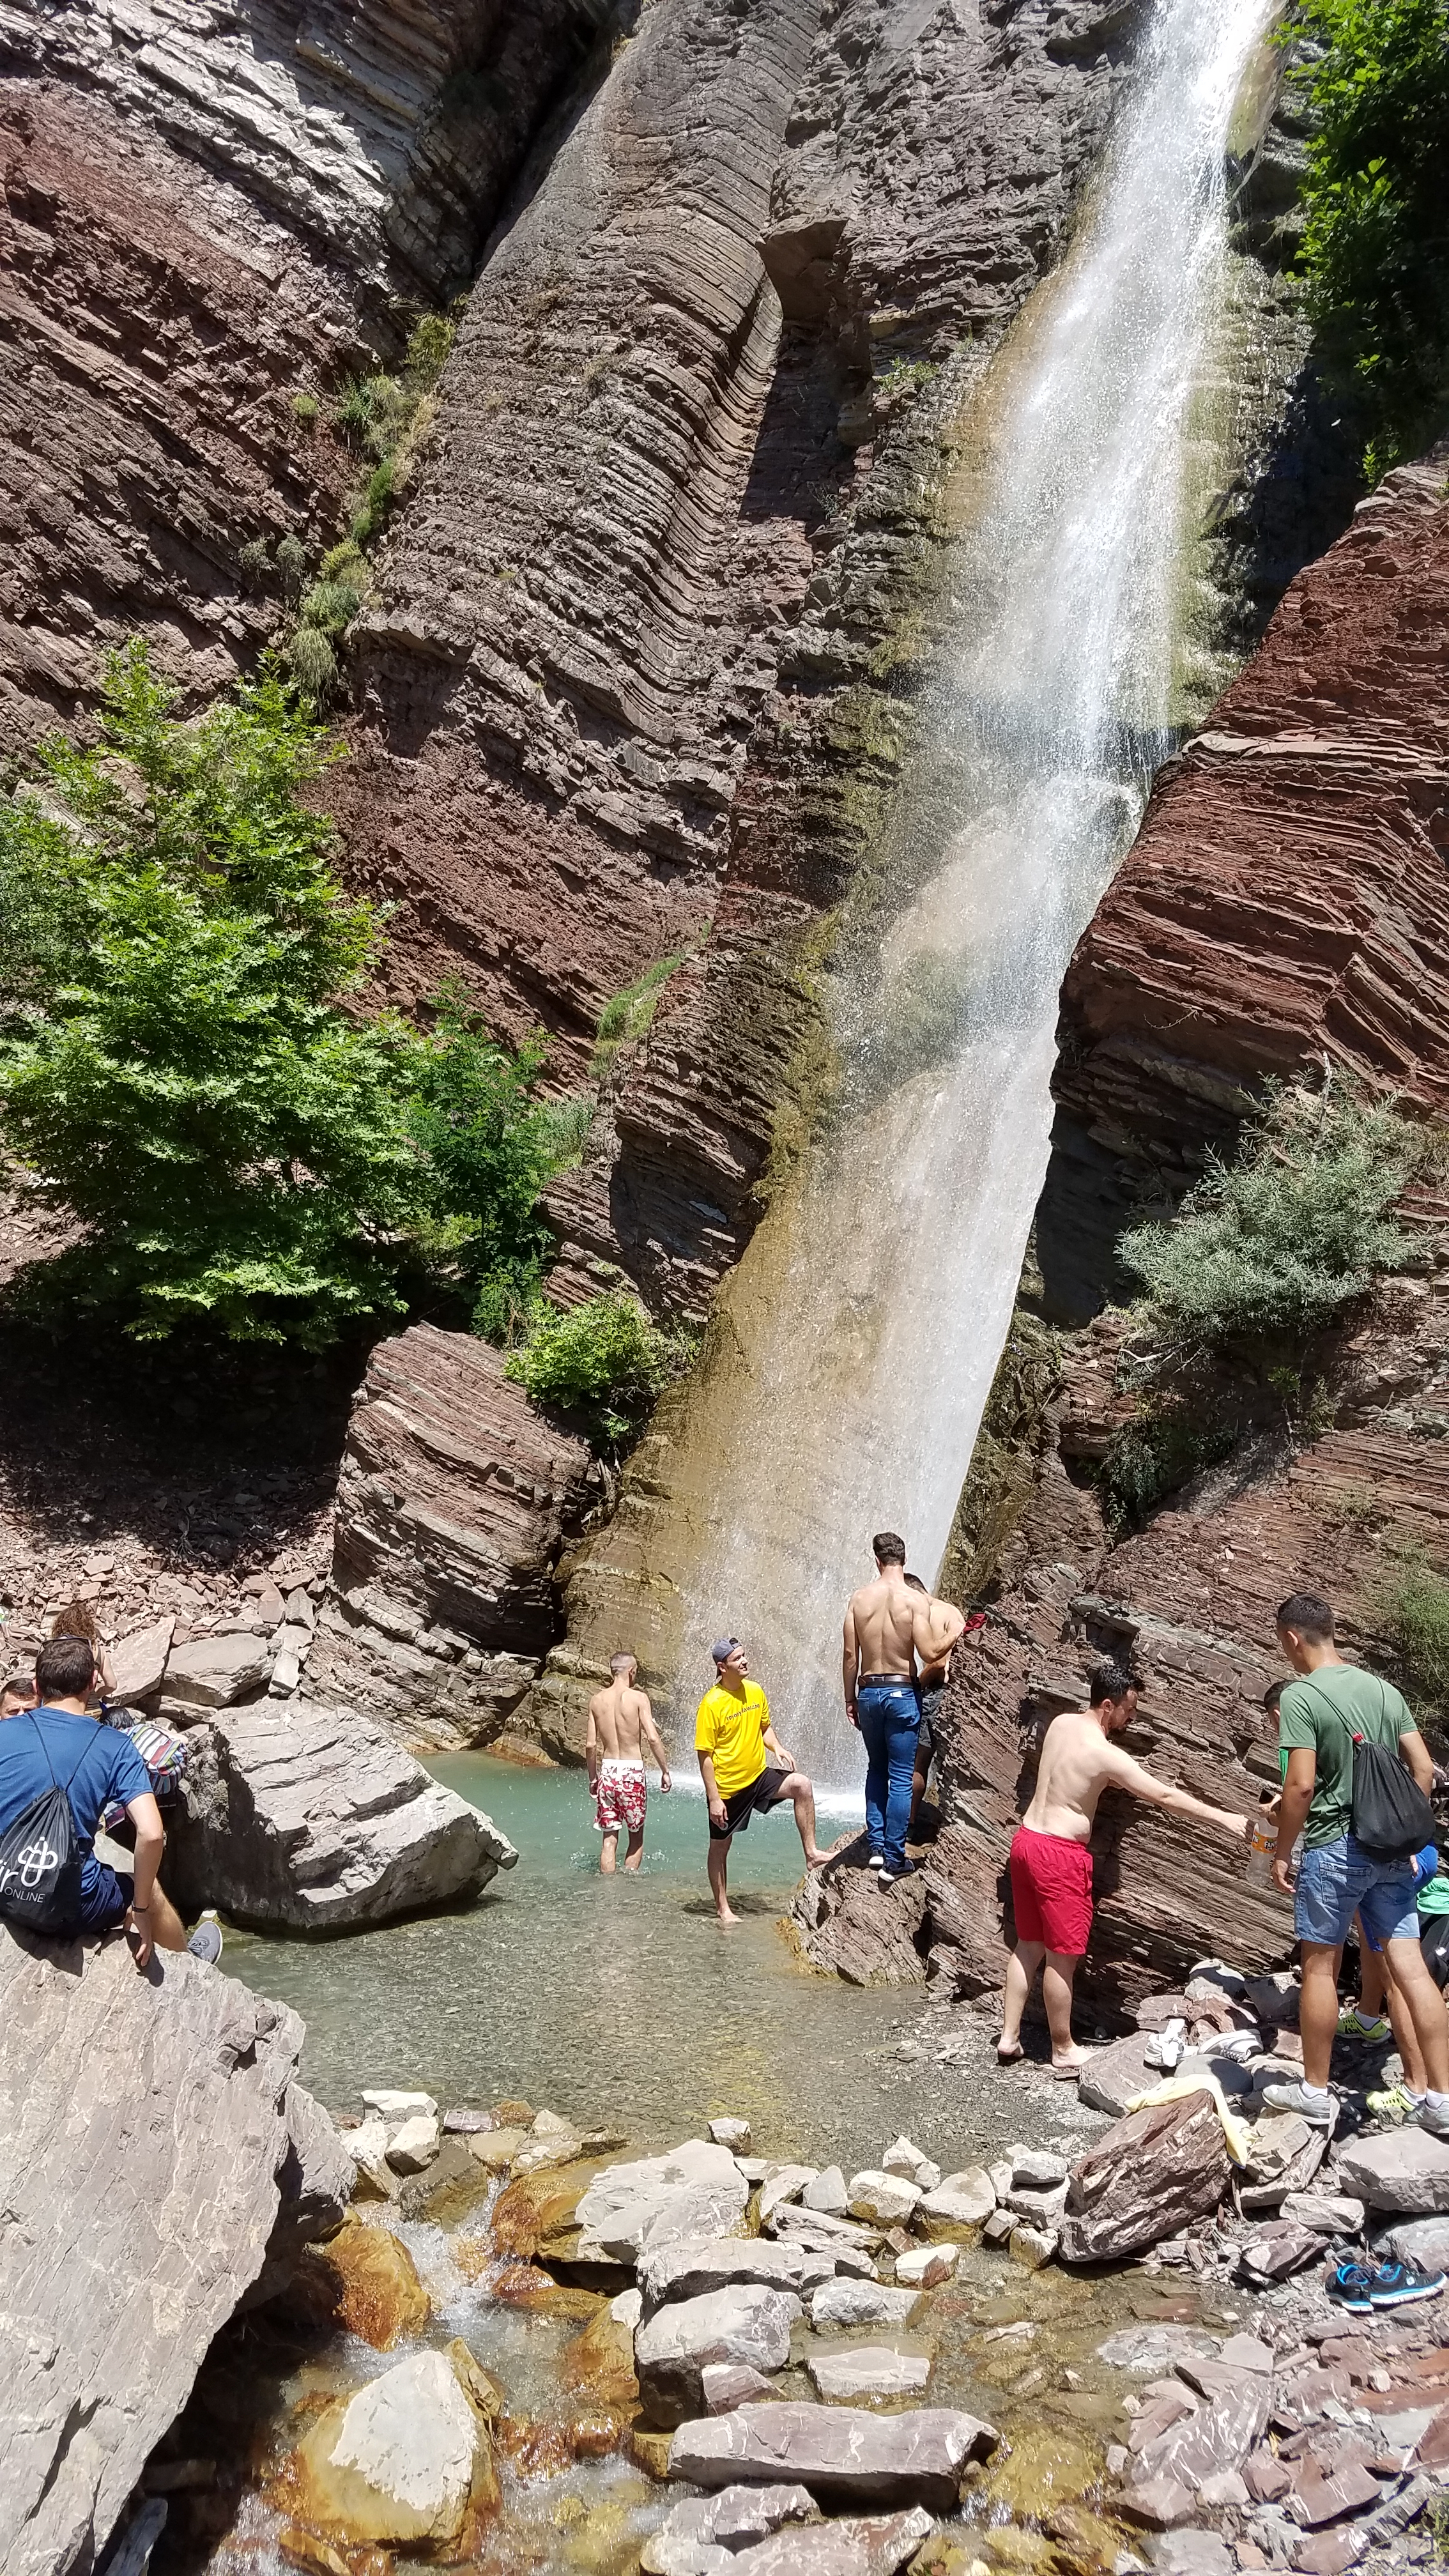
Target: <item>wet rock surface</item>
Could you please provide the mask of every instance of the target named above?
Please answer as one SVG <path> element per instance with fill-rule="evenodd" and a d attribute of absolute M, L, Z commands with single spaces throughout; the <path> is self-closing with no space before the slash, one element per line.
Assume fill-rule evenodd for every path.
<path fill-rule="evenodd" d="M 765 2483 L 805 2484 L 813 2494 L 917 2502 L 936 2512 L 949 2512 L 958 2500 L 962 2471 L 969 2460 L 987 2455 L 995 2442 L 990 2427 L 954 2410 L 913 2409 L 881 2417 L 849 2408 L 774 2404 L 743 2408 L 723 2419 L 685 2424 L 672 2437 L 669 2456 L 669 2475 L 706 2486 Z"/>
<path fill-rule="evenodd" d="M 53 1944 L 22 1940 L 0 1927 L 0 2185 L 8 2220 L 0 2235 L 0 2304 L 8 2322 L 7 2403 L 0 2439 L 0 2555 L 9 2576 L 45 2576 L 97 2561 L 156 2443 L 183 2407 L 209 2344 L 262 2274 L 270 2250 L 334 2232 L 344 2216 L 352 2171 L 327 2118 L 295 2082 L 303 2035 L 298 2017 L 188 1957 L 160 1954 L 142 1975 L 124 1942 Z"/>

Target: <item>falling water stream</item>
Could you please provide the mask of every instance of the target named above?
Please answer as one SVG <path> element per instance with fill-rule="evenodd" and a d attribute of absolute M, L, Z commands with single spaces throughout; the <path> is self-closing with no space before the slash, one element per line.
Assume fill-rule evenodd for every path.
<path fill-rule="evenodd" d="M 651 1581 L 680 1605 L 683 1653 L 673 1715 L 682 1720 L 721 1628 L 746 1638 L 792 1749 L 826 1783 L 857 1779 L 861 1757 L 841 1715 L 837 1647 L 843 1595 L 868 1575 L 871 1530 L 899 1527 L 925 1576 L 938 1568 L 1005 1330 L 1046 1160 L 1057 991 L 1073 946 L 1135 832 L 1155 768 L 1176 741 L 1192 635 L 1193 557 L 1218 469 L 1212 390 L 1227 283 L 1227 153 L 1235 103 L 1274 10 L 1270 0 L 1162 0 L 1095 191 L 1069 253 L 985 374 L 960 432 L 967 455 L 948 650 L 927 708 L 924 751 L 902 796 L 880 904 L 839 981 L 836 1032 L 844 1067 L 841 1108 L 792 1189 L 772 1210 L 723 1299 L 718 1352 L 692 1396 L 649 1552 Z"/>

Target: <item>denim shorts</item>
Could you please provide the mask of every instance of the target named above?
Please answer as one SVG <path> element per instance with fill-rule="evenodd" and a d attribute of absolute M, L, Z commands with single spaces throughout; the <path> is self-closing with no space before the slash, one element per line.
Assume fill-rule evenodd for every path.
<path fill-rule="evenodd" d="M 1336 1946 L 1344 1942 L 1357 1912 L 1375 1949 L 1392 1940 L 1419 1940 L 1415 1874 L 1412 1857 L 1387 1861 L 1373 1858 L 1350 1836 L 1305 1850 L 1297 1881 L 1294 1920 L 1295 1938 L 1315 1944 Z"/>

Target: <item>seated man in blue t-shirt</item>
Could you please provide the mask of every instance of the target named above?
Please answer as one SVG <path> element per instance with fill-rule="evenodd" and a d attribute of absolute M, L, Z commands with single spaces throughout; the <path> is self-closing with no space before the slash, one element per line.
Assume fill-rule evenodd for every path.
<path fill-rule="evenodd" d="M 0 1721 L 0 1832 L 54 1785 L 66 1789 L 83 1858 L 79 1917 L 72 1928 L 76 1933 L 99 1933 L 124 1925 L 132 1938 L 138 1967 L 148 1965 L 154 1947 L 176 1951 L 188 1948 L 186 1931 L 157 1878 L 165 1837 L 147 1766 L 128 1734 L 87 1714 L 87 1701 L 95 1676 L 94 1654 L 86 1639 L 62 1635 L 44 1644 L 36 1661 L 37 1705 Z M 123 1877 L 95 1856 L 92 1843 L 102 1815 L 113 1801 L 123 1804 L 135 1828 L 134 1876 Z M 198 1947 L 197 1955 L 214 1957 L 216 1946 Z"/>

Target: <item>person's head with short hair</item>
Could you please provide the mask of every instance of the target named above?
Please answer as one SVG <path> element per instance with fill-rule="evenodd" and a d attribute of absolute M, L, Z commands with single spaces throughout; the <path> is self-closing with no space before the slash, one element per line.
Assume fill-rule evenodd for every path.
<path fill-rule="evenodd" d="M 749 1672 L 745 1651 L 736 1637 L 723 1637 L 716 1641 L 711 1651 L 718 1679 L 728 1675 L 741 1679 Z"/>
<path fill-rule="evenodd" d="M 1262 1705 L 1269 1718 L 1276 1722 L 1279 1714 L 1279 1708 L 1282 1692 L 1286 1685 L 1281 1679 L 1274 1679 L 1268 1686 L 1263 1695 Z"/>
<path fill-rule="evenodd" d="M 1108 1732 L 1121 1731 L 1130 1724 L 1136 1709 L 1138 1683 L 1124 1666 L 1114 1662 L 1104 1662 L 1095 1668 L 1089 1679 L 1089 1704 Z"/>
<path fill-rule="evenodd" d="M 1332 1609 L 1325 1598 L 1308 1592 L 1291 1594 L 1279 1605 L 1275 1621 L 1280 1649 L 1297 1674 L 1312 1670 L 1316 1662 L 1334 1660 L 1334 1621 Z"/>
<path fill-rule="evenodd" d="M 637 1659 L 630 1650 L 619 1650 L 610 1657 L 610 1671 L 615 1679 L 631 1677 L 637 1669 Z"/>
<path fill-rule="evenodd" d="M 899 1535 L 889 1530 L 876 1533 L 872 1540 L 872 1549 L 878 1567 L 883 1571 L 892 1566 L 905 1567 L 906 1559 L 905 1543 Z"/>
<path fill-rule="evenodd" d="M 907 1587 L 929 1598 L 929 1588 L 920 1577 L 908 1571 L 903 1578 Z"/>
<path fill-rule="evenodd" d="M 27 1711 L 35 1705 L 37 1695 L 33 1675 L 18 1669 L 7 1676 L 0 1684 L 0 1720 Z"/>
<path fill-rule="evenodd" d="M 47 1706 L 70 1700 L 85 1700 L 93 1685 L 96 1668 L 95 1656 L 90 1642 L 83 1638 L 63 1634 L 52 1638 L 41 1647 L 36 1664 L 36 1682 L 40 1703 Z"/>

